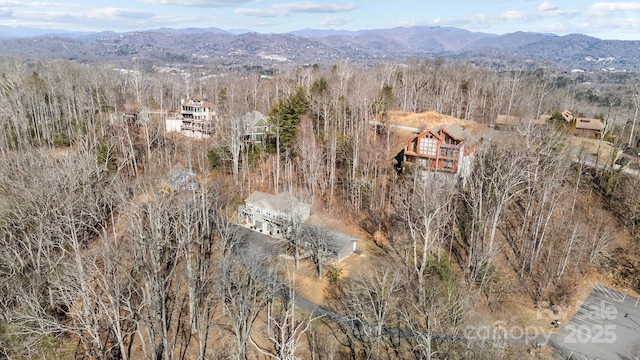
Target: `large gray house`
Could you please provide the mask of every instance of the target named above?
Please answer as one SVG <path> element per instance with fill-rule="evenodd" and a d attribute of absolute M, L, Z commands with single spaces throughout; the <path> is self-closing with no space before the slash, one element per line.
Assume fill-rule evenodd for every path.
<path fill-rule="evenodd" d="M 253 229 L 269 234 L 274 235 L 282 234 L 292 223 L 302 223 L 310 216 L 310 205 L 303 203 L 296 198 L 289 192 L 283 192 L 276 195 L 256 191 L 246 198 L 244 205 L 239 206 L 238 211 L 240 223 L 247 224 Z"/>

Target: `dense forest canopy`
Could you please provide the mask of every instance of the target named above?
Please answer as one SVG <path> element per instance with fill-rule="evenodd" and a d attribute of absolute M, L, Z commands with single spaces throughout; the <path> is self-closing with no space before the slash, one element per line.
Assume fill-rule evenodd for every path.
<path fill-rule="evenodd" d="M 69 61 L 1 60 L 0 73 L 0 358 L 195 359 L 300 358 L 319 359 L 538 358 L 545 350 L 528 351 L 526 345 L 513 344 L 505 348 L 464 340 L 464 329 L 478 324 L 480 314 L 497 320 L 517 300 L 532 310 L 541 302 L 567 307 L 574 298 L 582 279 L 599 272 L 631 290 L 640 291 L 639 263 L 640 178 L 620 172 L 612 159 L 602 155 L 600 168 L 570 160 L 572 129 L 559 114 L 566 109 L 580 116 L 602 118 L 606 129 L 598 147 L 637 151 L 638 77 L 632 73 L 605 78 L 591 74 L 566 74 L 547 69 L 498 72 L 462 62 L 417 58 L 365 68 L 341 59 L 330 67 L 306 66 L 283 68 L 266 77 L 248 67 L 200 77 L 211 70 L 187 69 L 191 76 L 138 66 L 119 72 L 108 64 L 80 64 Z M 367 259 L 362 269 L 342 275 L 340 265 L 329 265 L 323 233 L 290 233 L 281 240 L 275 253 L 294 254 L 295 264 L 256 247 L 236 223 L 238 205 L 255 190 L 275 193 L 288 190 L 313 206 L 314 210 L 357 230 Z M 413 168 L 399 174 L 392 161 L 408 137 L 391 126 L 394 112 L 421 113 L 431 111 L 479 124 L 473 140 L 478 144 L 469 178 L 457 185 L 439 176 L 424 178 Z M 199 95 L 217 105 L 221 115 L 213 136 L 202 141 L 165 131 L 165 119 L 177 116 L 182 98 Z M 308 261 L 319 273 L 315 285 L 325 287 L 321 312 L 299 307 L 294 294 L 296 273 Z M 270 130 L 263 147 L 241 143 L 242 129 L 236 118 L 254 109 L 267 115 Z M 202 186 L 196 191 L 166 191 L 169 175 L 180 167 L 195 170 Z M 498 114 L 536 120 L 546 113 L 553 117 L 540 127 L 520 126 L 507 132 L 493 130 Z M 119 114 L 134 103 L 151 109 L 146 121 L 126 122 Z M 638 157 L 625 165 L 637 171 Z"/>

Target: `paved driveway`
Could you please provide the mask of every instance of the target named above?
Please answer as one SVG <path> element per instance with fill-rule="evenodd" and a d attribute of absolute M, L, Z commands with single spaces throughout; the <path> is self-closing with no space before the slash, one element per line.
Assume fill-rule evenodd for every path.
<path fill-rule="evenodd" d="M 569 320 L 559 333 L 551 338 L 552 344 L 564 357 L 576 360 L 580 359 L 631 360 L 640 358 L 640 300 L 609 288 L 600 284 L 596 284 L 590 295 L 579 308 L 574 317 Z"/>

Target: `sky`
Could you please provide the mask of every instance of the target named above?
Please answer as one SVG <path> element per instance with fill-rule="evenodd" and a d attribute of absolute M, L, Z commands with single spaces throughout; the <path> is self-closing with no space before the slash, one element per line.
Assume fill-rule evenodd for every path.
<path fill-rule="evenodd" d="M 456 27 L 475 32 L 502 34 L 519 31 L 550 33 L 561 35 L 580 33 L 603 39 L 640 40 L 640 1 L 544 0 L 326 0 L 293 1 L 285 0 L 68 0 L 40 1 L 0 0 L 0 25 L 32 27 L 61 30 L 94 32 L 105 31 L 123 32 L 162 28 L 215 27 L 226 30 L 244 29 L 261 33 L 281 33 L 308 28 L 342 30 L 376 29 L 403 26 L 431 26 Z"/>

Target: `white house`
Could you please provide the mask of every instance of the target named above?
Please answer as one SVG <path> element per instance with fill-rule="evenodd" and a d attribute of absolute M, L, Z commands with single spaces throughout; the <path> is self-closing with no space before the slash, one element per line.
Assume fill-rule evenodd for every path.
<path fill-rule="evenodd" d="M 213 132 L 215 124 L 219 117 L 216 106 L 207 99 L 193 97 L 188 99 L 182 99 L 181 104 L 181 114 L 182 118 L 181 133 L 186 136 L 197 138 L 209 138 Z"/>
<path fill-rule="evenodd" d="M 165 120 L 165 132 L 181 132 L 182 123 L 182 119 L 180 118 L 168 118 L 166 119 Z"/>
<path fill-rule="evenodd" d="M 303 203 L 297 199 L 289 192 L 283 192 L 275 195 L 257 191 L 245 199 L 245 204 L 238 209 L 239 219 L 240 222 L 248 225 L 253 229 L 272 235 L 276 235 L 284 233 L 292 223 L 302 223 L 310 216 L 310 205 Z"/>

